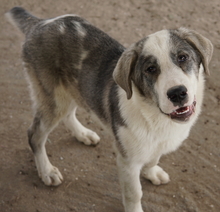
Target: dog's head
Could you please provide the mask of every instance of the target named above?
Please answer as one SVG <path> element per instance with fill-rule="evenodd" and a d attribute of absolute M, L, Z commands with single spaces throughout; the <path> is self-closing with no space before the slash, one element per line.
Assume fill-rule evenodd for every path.
<path fill-rule="evenodd" d="M 141 96 L 155 103 L 162 113 L 169 115 L 173 120 L 182 121 L 186 121 L 190 119 L 191 115 L 195 113 L 196 107 L 197 95 L 199 87 L 199 81 L 203 80 L 202 76 L 204 71 L 207 75 L 209 72 L 208 65 L 212 57 L 213 47 L 210 41 L 206 38 L 194 31 L 183 28 L 175 30 L 163 30 L 149 36 L 134 44 L 125 51 L 120 58 L 114 71 L 113 76 L 114 80 L 121 88 L 125 90 L 128 99 L 132 98 L 133 92 L 132 87 L 135 86 Z"/>

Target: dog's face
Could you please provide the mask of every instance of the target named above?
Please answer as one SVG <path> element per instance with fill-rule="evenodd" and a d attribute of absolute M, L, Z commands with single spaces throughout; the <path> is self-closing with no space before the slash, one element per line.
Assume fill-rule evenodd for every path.
<path fill-rule="evenodd" d="M 125 51 L 119 60 L 113 74 L 114 79 L 118 85 L 126 91 L 128 100 L 131 98 L 133 93 L 132 86 L 135 86 L 138 90 L 140 95 L 156 104 L 160 111 L 173 119 L 180 122 L 189 120 L 196 110 L 196 97 L 199 82 L 204 71 L 208 74 L 209 73 L 208 66 L 212 56 L 213 48 L 211 43 L 209 40 L 197 33 L 183 28 L 176 30 L 163 30 L 149 36 L 133 45 Z"/>

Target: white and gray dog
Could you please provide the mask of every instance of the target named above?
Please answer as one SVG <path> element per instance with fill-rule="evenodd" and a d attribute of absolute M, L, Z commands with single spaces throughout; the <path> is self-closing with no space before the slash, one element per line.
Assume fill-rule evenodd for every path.
<path fill-rule="evenodd" d="M 62 119 L 78 140 L 88 145 L 97 144 L 100 139 L 96 133 L 83 126 L 75 117 L 77 106 L 89 108 L 94 112 L 104 125 L 108 127 L 114 136 L 117 153 L 117 162 L 124 206 L 126 212 L 143 212 L 141 204 L 142 191 L 140 181 L 140 173 L 156 185 L 169 183 L 169 176 L 162 168 L 157 165 L 161 156 L 177 149 L 185 138 L 186 139 L 201 110 L 204 86 L 204 73 L 209 74 L 208 65 L 212 57 L 213 47 L 210 41 L 197 32 L 183 28 L 159 31 L 144 38 L 126 49 L 116 41 L 84 19 L 76 15 L 66 15 L 51 19 L 44 20 L 33 16 L 22 8 L 16 7 L 7 13 L 8 17 L 26 36 L 22 54 L 34 108 L 34 120 L 28 131 L 29 143 L 34 155 L 39 176 L 46 185 L 60 185 L 63 179 L 58 169 L 51 164 L 46 153 L 45 145 L 48 135 Z"/>

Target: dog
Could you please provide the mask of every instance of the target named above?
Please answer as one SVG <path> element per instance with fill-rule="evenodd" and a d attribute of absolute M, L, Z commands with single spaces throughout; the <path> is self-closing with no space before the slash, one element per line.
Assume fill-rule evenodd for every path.
<path fill-rule="evenodd" d="M 142 191 L 140 181 L 140 174 L 156 185 L 165 184 L 170 181 L 169 176 L 158 164 L 160 157 L 165 154 L 175 151 L 188 136 L 191 129 L 201 111 L 203 96 L 205 74 L 209 74 L 209 65 L 213 51 L 212 43 L 206 38 L 195 31 L 183 28 L 163 30 L 150 35 L 133 44 L 126 49 L 116 41 L 84 19 L 76 15 L 65 15 L 47 20 L 37 18 L 22 8 L 16 7 L 7 12 L 7 16 L 26 36 L 22 53 L 25 69 L 25 73 L 30 86 L 30 90 L 34 111 L 34 120 L 28 131 L 28 138 L 30 146 L 33 152 L 39 176 L 47 186 L 56 186 L 62 183 L 63 178 L 58 169 L 51 164 L 46 153 L 45 144 L 49 134 L 62 120 L 78 141 L 88 145 L 97 145 L 101 138 L 94 132 L 88 129 L 79 122 L 76 117 L 76 111 L 77 107 L 89 108 L 114 135 L 117 154 L 117 164 L 124 208 L 126 212 L 144 212 L 141 205 Z"/>

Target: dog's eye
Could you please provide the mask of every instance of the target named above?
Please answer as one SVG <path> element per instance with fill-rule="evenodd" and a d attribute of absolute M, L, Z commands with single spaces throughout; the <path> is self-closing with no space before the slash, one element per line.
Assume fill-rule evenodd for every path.
<path fill-rule="evenodd" d="M 180 55 L 179 54 L 178 58 L 177 58 L 179 63 L 182 63 L 188 60 L 188 55 L 184 54 Z"/>
<path fill-rule="evenodd" d="M 158 70 L 157 69 L 155 66 L 151 66 L 147 68 L 146 72 L 149 73 L 154 73 Z"/>

